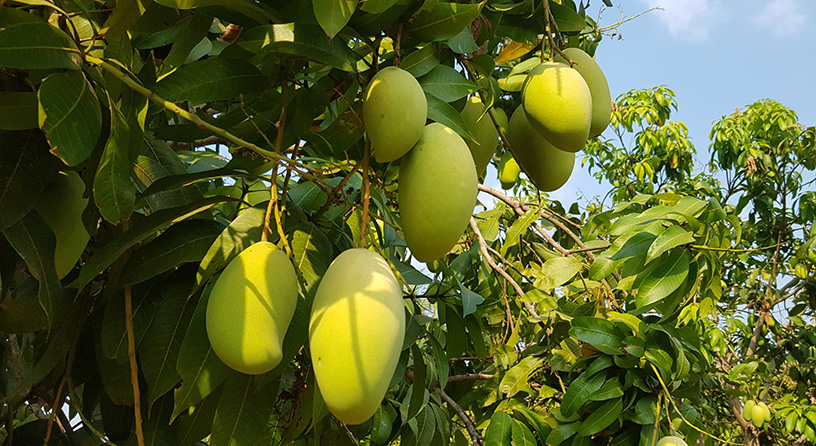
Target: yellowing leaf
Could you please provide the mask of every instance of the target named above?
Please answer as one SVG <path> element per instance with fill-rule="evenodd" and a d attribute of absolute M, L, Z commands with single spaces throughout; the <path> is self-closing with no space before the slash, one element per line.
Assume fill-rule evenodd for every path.
<path fill-rule="evenodd" d="M 519 58 L 530 52 L 536 46 L 532 44 L 512 41 L 506 45 L 496 59 L 494 63 L 498 64 L 505 63 Z"/>

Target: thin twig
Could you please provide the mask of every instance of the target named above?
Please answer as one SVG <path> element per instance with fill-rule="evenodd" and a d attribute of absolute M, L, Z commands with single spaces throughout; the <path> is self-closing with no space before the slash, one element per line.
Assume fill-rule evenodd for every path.
<path fill-rule="evenodd" d="M 370 139 L 366 138 L 365 149 L 363 160 L 362 172 L 363 178 L 363 200 L 362 205 L 363 209 L 362 213 L 360 237 L 359 242 L 359 247 L 364 248 L 366 247 L 366 236 L 368 227 L 369 215 L 370 190 L 369 171 L 369 166 L 370 150 L 371 146 Z"/>
<path fill-rule="evenodd" d="M 138 367 L 136 358 L 135 343 L 135 337 L 133 323 L 133 315 L 131 286 L 129 285 L 124 287 L 125 299 L 126 327 L 128 347 L 128 356 L 130 365 L 131 377 L 131 382 L 133 389 L 135 425 L 135 430 L 138 446 L 145 446 L 142 426 L 141 407 L 141 399 L 138 378 Z"/>
<path fill-rule="evenodd" d="M 459 417 L 465 425 L 473 441 L 474 446 L 483 446 L 483 438 L 477 430 L 474 423 L 457 403 L 439 387 L 433 387 L 431 390 L 439 394 L 440 396 Z"/>

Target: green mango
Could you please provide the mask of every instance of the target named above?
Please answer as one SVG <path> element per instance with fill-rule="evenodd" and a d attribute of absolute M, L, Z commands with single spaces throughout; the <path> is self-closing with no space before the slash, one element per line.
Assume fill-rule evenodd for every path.
<path fill-rule="evenodd" d="M 229 367 L 246 374 L 263 374 L 275 367 L 282 361 L 282 345 L 285 334 L 291 322 L 298 300 L 298 280 L 289 257 L 272 243 L 263 241 L 251 245 L 230 262 L 218 278 L 212 290 L 206 309 L 206 326 L 207 334 L 214 352 Z"/>
<path fill-rule="evenodd" d="M 573 67 L 583 77 L 590 91 L 592 102 L 592 110 L 589 137 L 599 136 L 609 124 L 611 116 L 611 95 L 606 77 L 594 58 L 579 48 L 567 48 L 562 52 L 574 63 Z M 561 55 L 557 55 L 555 60 L 564 63 L 568 63 Z"/>
<path fill-rule="evenodd" d="M 682 438 L 675 436 L 665 436 L 658 441 L 656 446 L 689 446 Z"/>
<path fill-rule="evenodd" d="M 60 279 L 64 278 L 74 267 L 87 246 L 90 237 L 82 221 L 82 214 L 88 202 L 88 198 L 83 198 L 85 185 L 80 176 L 74 171 L 60 172 L 57 179 L 47 187 L 35 208 L 54 234 L 56 239 L 55 254 L 55 263 L 57 274 Z"/>
<path fill-rule="evenodd" d="M 557 149 L 551 144 L 533 128 L 527 118 L 523 107 L 518 107 L 510 119 L 507 136 L 516 160 L 521 168 L 532 182 L 542 191 L 555 191 L 564 185 L 571 175 L 574 166 L 575 154 Z"/>
<path fill-rule="evenodd" d="M 355 248 L 343 252 L 332 262 L 318 286 L 311 313 L 309 329 L 309 346 L 315 379 L 324 401 L 330 412 L 341 421 L 348 424 L 360 424 L 372 417 L 382 402 L 398 363 L 405 334 L 405 313 L 400 286 L 387 262 L 378 254 L 363 248 Z"/>
<path fill-rule="evenodd" d="M 501 184 L 504 189 L 509 189 L 513 187 L 519 178 L 520 174 L 520 168 L 510 151 L 506 151 L 500 160 L 498 166 L 498 178 Z"/>
<path fill-rule="evenodd" d="M 427 103 L 425 95 L 419 83 L 410 73 L 397 67 L 387 67 L 380 70 L 371 80 L 366 89 L 363 100 L 363 119 L 371 145 L 371 149 L 376 161 L 382 163 L 393 161 L 407 153 L 420 138 L 427 119 Z"/>
<path fill-rule="evenodd" d="M 467 145 L 471 152 L 476 167 L 477 173 L 480 177 L 484 174 L 487 166 L 492 158 L 497 146 L 499 134 L 496 127 L 488 113 L 483 113 L 484 109 L 484 104 L 478 96 L 471 96 L 468 100 L 461 113 L 462 117 L 476 141 L 466 141 Z"/>
<path fill-rule="evenodd" d="M 456 244 L 468 225 L 476 201 L 478 183 L 475 164 L 466 143 L 456 132 L 438 122 L 427 125 L 418 143 L 401 161 L 398 191 L 398 198 L 402 227 L 407 245 L 416 259 L 423 262 L 429 262 L 443 256 Z"/>
<path fill-rule="evenodd" d="M 563 64 L 555 62 L 542 63 L 531 71 L 523 89 L 522 100 L 523 106 L 531 125 L 556 148 L 569 152 L 576 152 L 582 149 L 588 139 L 592 115 L 592 98 L 589 88 L 581 75 L 575 70 Z"/>

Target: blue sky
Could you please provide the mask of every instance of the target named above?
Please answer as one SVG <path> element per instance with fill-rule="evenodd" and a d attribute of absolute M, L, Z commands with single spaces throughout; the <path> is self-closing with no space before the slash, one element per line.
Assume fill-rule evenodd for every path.
<path fill-rule="evenodd" d="M 771 98 L 796 111 L 803 125 L 816 125 L 816 39 L 816 0 L 613 0 L 614 7 L 603 10 L 600 15 L 599 26 L 609 26 L 621 20 L 621 14 L 630 17 L 652 7 L 662 7 L 618 27 L 620 37 L 605 37 L 598 48 L 596 59 L 605 72 L 613 98 L 631 89 L 643 89 L 665 84 L 676 93 L 679 108 L 672 118 L 686 123 L 701 163 L 708 162 L 708 134 L 714 121 L 760 99 Z M 580 153 L 573 176 L 563 188 L 550 195 L 566 204 L 576 201 L 576 193 L 588 196 L 603 195 L 608 189 L 579 167 Z M 589 10 L 597 18 L 602 1 L 592 0 Z"/>

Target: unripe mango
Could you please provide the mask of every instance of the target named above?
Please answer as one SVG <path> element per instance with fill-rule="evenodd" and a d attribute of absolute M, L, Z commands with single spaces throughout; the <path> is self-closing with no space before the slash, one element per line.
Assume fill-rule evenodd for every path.
<path fill-rule="evenodd" d="M 476 167 L 477 175 L 482 176 L 494 153 L 498 142 L 498 131 L 496 127 L 488 113 L 483 113 L 484 109 L 484 105 L 480 98 L 476 96 L 472 96 L 468 100 L 461 113 L 462 116 L 471 133 L 474 137 L 475 141 L 466 141 L 467 145 L 471 152 Z"/>
<path fill-rule="evenodd" d="M 751 411 L 751 420 L 754 425 L 761 428 L 765 421 L 765 415 L 764 411 L 760 405 L 755 405 Z"/>
<path fill-rule="evenodd" d="M 243 251 L 227 265 L 213 287 L 206 309 L 206 327 L 209 340 L 216 355 L 229 367 L 246 374 L 262 374 L 276 367 L 282 359 L 282 343 L 293 316 L 298 300 L 298 281 L 293 267 L 287 255 L 272 243 L 263 241 L 254 244 Z"/>
<path fill-rule="evenodd" d="M 502 133 L 506 135 L 509 122 L 508 117 L 504 109 L 498 108 L 494 108 L 494 113 L 500 129 Z"/>
<path fill-rule="evenodd" d="M 498 178 L 501 184 L 504 189 L 509 189 L 514 186 L 520 175 L 520 168 L 510 151 L 506 151 L 500 160 L 498 166 Z"/>
<path fill-rule="evenodd" d="M 759 402 L 761 403 L 757 404 L 763 411 L 765 421 L 768 422 L 771 420 L 772 416 L 769 407 L 763 402 Z"/>
<path fill-rule="evenodd" d="M 406 243 L 417 260 L 427 262 L 440 258 L 454 246 L 466 229 L 476 201 L 478 183 L 475 165 L 466 143 L 456 132 L 438 122 L 427 125 L 418 143 L 401 161 L 398 194 L 401 221 Z"/>
<path fill-rule="evenodd" d="M 593 137 L 601 134 L 608 125 L 611 117 L 611 96 L 608 83 L 603 72 L 593 57 L 582 50 L 578 48 L 567 48 L 563 52 L 571 61 L 575 63 L 573 66 L 583 78 L 587 84 L 591 95 L 592 103 L 592 112 L 589 136 Z M 562 56 L 556 55 L 556 62 L 568 63 Z"/>
<path fill-rule="evenodd" d="M 682 438 L 675 436 L 665 436 L 658 441 L 656 446 L 689 446 Z"/>
<path fill-rule="evenodd" d="M 405 319 L 401 288 L 388 264 L 380 255 L 363 248 L 346 250 L 332 262 L 318 286 L 312 309 L 309 328 L 309 345 L 314 374 L 322 396 L 330 412 L 341 421 L 348 424 L 362 424 L 376 412 L 387 390 L 399 359 L 405 332 Z"/>
<path fill-rule="evenodd" d="M 525 111 L 522 107 L 518 107 L 510 120 L 507 137 L 514 152 L 515 158 L 521 168 L 538 188 L 543 191 L 554 191 L 564 185 L 571 175 L 574 165 L 575 155 L 571 152 L 566 152 L 558 149 L 551 144 L 532 127 L 526 116 Z"/>
<path fill-rule="evenodd" d="M 367 134 L 371 141 L 372 152 L 377 162 L 387 162 L 395 160 L 407 153 L 420 138 L 427 119 L 427 103 L 423 90 L 413 75 L 397 67 L 387 67 L 380 70 L 371 80 L 365 92 L 363 103 L 363 118 Z"/>
<path fill-rule="evenodd" d="M 73 171 L 60 172 L 57 179 L 44 190 L 41 200 L 36 204 L 35 208 L 45 222 L 51 229 L 56 238 L 55 255 L 55 264 L 58 277 L 62 279 L 73 269 L 87 245 L 90 237 L 82 221 L 82 214 L 88 202 L 88 198 L 83 198 L 85 184 L 77 173 Z"/>
<path fill-rule="evenodd" d="M 748 400 L 744 405 L 742 414 L 743 418 L 747 421 L 751 421 L 752 419 L 753 408 L 754 408 L 756 404 L 754 400 Z"/>
<path fill-rule="evenodd" d="M 542 63 L 531 71 L 524 86 L 522 100 L 524 109 L 531 125 L 554 146 L 564 151 L 577 152 L 583 148 L 589 135 L 592 113 L 592 99 L 590 91 L 582 76 L 575 70 L 563 64 L 555 62 Z"/>

